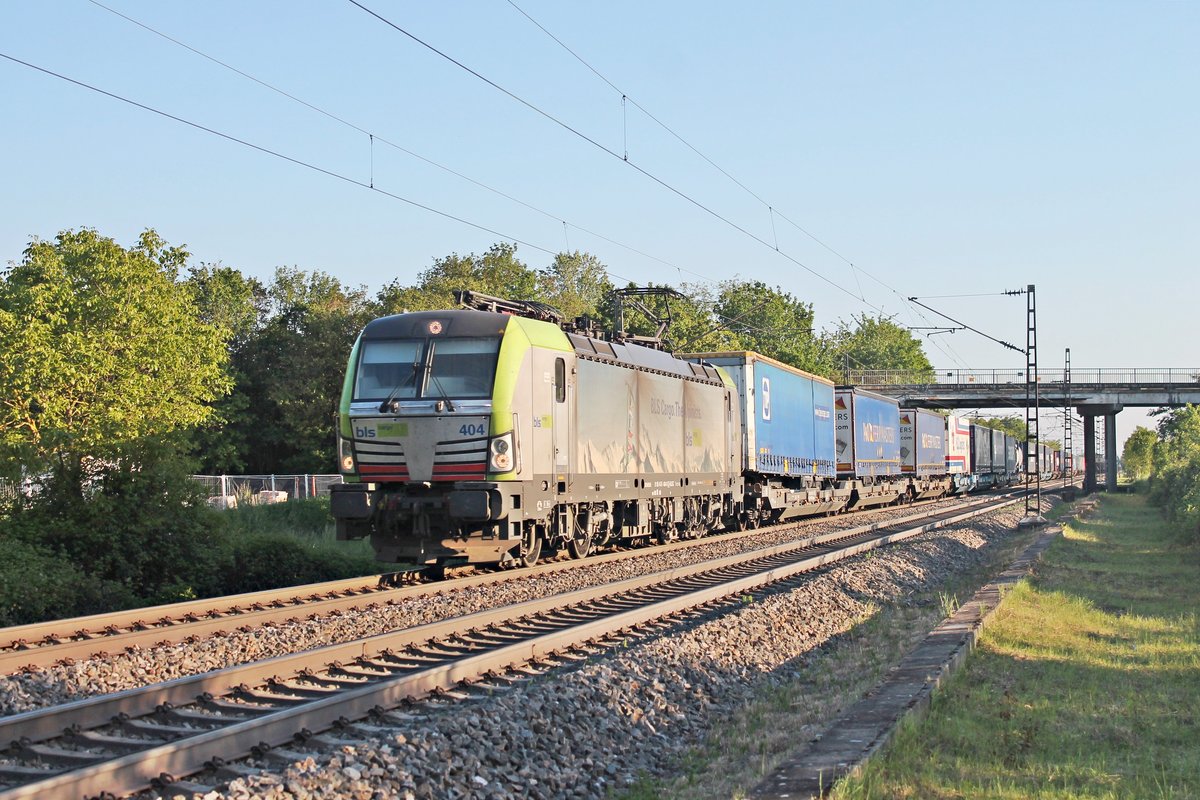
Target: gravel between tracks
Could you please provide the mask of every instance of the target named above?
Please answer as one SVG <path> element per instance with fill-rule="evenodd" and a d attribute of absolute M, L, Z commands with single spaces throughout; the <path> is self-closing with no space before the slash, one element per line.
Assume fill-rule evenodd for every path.
<path fill-rule="evenodd" d="M 901 545 L 835 564 L 791 589 L 765 593 L 758 601 L 678 625 L 672 633 L 606 651 L 575 668 L 527 681 L 483 699 L 428 708 L 388 735 L 315 756 L 254 778 L 236 780 L 206 798 L 478 798 L 601 798 L 634 782 L 639 775 L 670 775 L 682 753 L 698 746 L 754 699 L 772 688 L 805 681 L 852 628 L 880 606 L 935 605 L 931 597 L 949 578 L 984 564 L 1012 534 L 1022 510 L 1010 508 L 950 529 L 928 533 Z M 829 705 L 828 694 L 815 690 L 802 700 L 816 706 Z M 791 741 L 803 741 L 817 728 L 796 731 Z M 709 787 L 695 796 L 730 796 Z"/>
<path fill-rule="evenodd" d="M 854 516 L 804 521 L 795 526 L 763 531 L 757 536 L 665 553 L 647 547 L 640 558 L 602 564 L 581 563 L 579 568 L 523 580 L 516 572 L 512 581 L 460 591 L 449 581 L 444 593 L 392 605 L 241 631 L 235 630 L 197 642 L 138 649 L 7 676 L 0 676 L 0 717 L 101 694 L 111 693 L 331 644 L 349 641 L 526 600 L 589 587 L 793 540 L 802 537 L 914 514 L 917 509 L 901 508 L 863 517 Z"/>

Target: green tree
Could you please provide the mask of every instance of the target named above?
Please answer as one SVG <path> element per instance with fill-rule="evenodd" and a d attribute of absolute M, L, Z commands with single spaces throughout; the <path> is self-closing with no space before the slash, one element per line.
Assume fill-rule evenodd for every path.
<path fill-rule="evenodd" d="M 538 295 L 544 301 L 558 309 L 566 320 L 573 320 L 584 315 L 602 323 L 609 321 L 608 297 L 613 288 L 605 266 L 596 256 L 575 250 L 574 253 L 558 253 L 550 266 L 537 272 Z"/>
<path fill-rule="evenodd" d="M 1001 431 L 1010 435 L 1023 443 L 1027 438 L 1025 418 L 1014 416 L 1001 417 L 979 418 L 976 423 L 988 428 Z"/>
<path fill-rule="evenodd" d="M 841 380 L 846 365 L 853 369 L 885 370 L 905 372 L 904 380 L 932 381 L 934 372 L 920 342 L 905 328 L 883 317 L 862 316 L 854 319 L 852 324 L 842 321 L 835 330 L 825 335 L 826 356 L 837 380 Z"/>
<path fill-rule="evenodd" d="M 731 279 L 712 287 L 700 284 L 683 284 L 680 288 L 685 298 L 672 301 L 673 322 L 668 336 L 676 348 L 694 352 L 750 350 L 810 372 L 822 371 L 820 348 L 813 336 L 813 307 L 777 287 L 773 288 L 761 282 Z"/>
<path fill-rule="evenodd" d="M 474 254 L 463 256 L 452 254 L 437 261 L 419 275 L 417 283 L 409 287 L 397 279 L 384 286 L 376 296 L 382 313 L 391 314 L 409 311 L 447 309 L 456 307 L 453 296 L 454 290 L 471 290 L 511 300 L 544 300 L 539 288 L 539 275 L 516 257 L 516 246 L 509 243 L 497 243 L 481 256 Z"/>
<path fill-rule="evenodd" d="M 1194 538 L 1200 538 L 1200 407 L 1190 405 L 1167 412 L 1160 420 L 1158 426 L 1159 439 L 1153 450 L 1150 489 L 1150 500 L 1162 507 L 1166 516 Z"/>
<path fill-rule="evenodd" d="M 1139 426 L 1124 443 L 1122 461 L 1125 471 L 1136 480 L 1141 480 L 1149 476 L 1152 467 L 1154 448 L 1158 440 L 1156 433 L 1146 427 Z"/>
<path fill-rule="evenodd" d="M 142 233 L 137 244 L 128 249 L 90 229 L 63 231 L 51 242 L 35 240 L 26 249 L 22 260 L 0 273 L 0 433 L 0 447 L 7 451 L 8 461 L 35 475 L 49 474 L 81 494 L 85 481 L 124 455 L 123 450 L 142 439 L 161 436 L 202 424 L 212 413 L 211 402 L 228 390 L 230 382 L 225 370 L 227 330 L 200 319 L 192 292 L 177 280 L 189 254 L 181 247 L 169 247 L 152 229 Z"/>
<path fill-rule="evenodd" d="M 326 273 L 279 267 L 266 293 L 269 318 L 233 357 L 240 381 L 235 394 L 239 413 L 228 422 L 235 430 L 230 436 L 244 446 L 239 452 L 239 462 L 252 473 L 290 472 L 305 473 L 330 471 L 335 463 L 335 415 L 349 350 L 362 327 L 378 313 L 378 306 L 368 298 L 365 288 L 350 288 Z"/>
<path fill-rule="evenodd" d="M 217 474 L 243 471 L 251 444 L 248 435 L 258 428 L 244 388 L 249 380 L 242 370 L 247 349 L 269 319 L 271 307 L 266 288 L 258 279 L 245 277 L 239 270 L 221 265 L 202 264 L 190 269 L 186 282 L 197 306 L 200 319 L 223 330 L 228 338 L 227 374 L 235 389 L 216 402 L 213 416 L 194 432 L 194 449 L 203 472 Z"/>
<path fill-rule="evenodd" d="M 713 307 L 714 315 L 738 337 L 741 349 L 751 350 L 806 371 L 820 373 L 824 365 L 820 348 L 814 334 L 814 313 L 812 304 L 804 302 L 778 287 L 773 288 L 760 281 L 735 280 L 722 281 Z"/>

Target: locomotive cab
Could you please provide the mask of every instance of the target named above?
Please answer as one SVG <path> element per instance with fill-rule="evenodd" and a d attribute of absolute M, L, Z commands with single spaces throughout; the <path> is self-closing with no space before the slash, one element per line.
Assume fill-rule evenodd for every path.
<path fill-rule="evenodd" d="M 452 310 L 395 315 L 375 320 L 364 329 L 351 353 L 341 398 L 338 445 L 339 468 L 347 483 L 333 487 L 331 504 L 339 539 L 370 538 L 380 561 L 444 564 L 503 561 L 520 538 L 522 527 L 509 521 L 525 505 L 528 483 L 521 480 L 535 470 L 549 475 L 555 465 L 536 465 L 542 430 L 553 437 L 552 422 L 566 416 L 552 408 L 566 391 L 567 373 L 564 357 L 565 337 L 555 325 L 505 314 L 468 310 Z"/>

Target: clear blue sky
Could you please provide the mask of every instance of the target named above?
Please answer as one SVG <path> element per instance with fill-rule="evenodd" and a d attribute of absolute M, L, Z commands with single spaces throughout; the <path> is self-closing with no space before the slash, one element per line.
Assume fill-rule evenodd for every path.
<path fill-rule="evenodd" d="M 568 246 L 598 254 L 619 282 L 760 278 L 814 304 L 820 326 L 879 308 L 906 325 L 928 325 L 900 297 L 993 292 L 1037 284 L 1041 364 L 1058 368 L 1069 345 L 1075 367 L 1200 367 L 1195 331 L 1200 216 L 1200 4 L 1148 2 L 898 3 L 516 2 L 615 85 L 785 216 L 837 251 L 815 243 L 749 194 L 674 139 L 613 90 L 504 0 L 427 3 L 361 0 L 373 10 L 600 143 L 769 243 L 764 246 L 342 0 L 178 3 L 104 0 L 110 7 L 366 130 L 550 213 L 532 211 L 377 142 L 372 153 L 368 136 L 272 92 L 84 0 L 26 3 L 0 1 L 1 52 L 383 189 L 529 243 L 518 252 L 534 268 Z M 439 256 L 484 250 L 500 237 L 186 127 L 1 59 L 0 261 L 17 260 L 31 237 L 49 238 L 63 228 L 90 226 L 129 244 L 146 226 L 189 248 L 197 261 L 220 262 L 267 279 L 279 264 L 320 270 L 373 290 L 396 277 L 408 282 Z M 991 297 L 928 301 L 1001 339 L 1024 345 L 1024 299 Z M 1021 368 L 1024 357 L 965 331 L 933 338 L 926 350 L 938 367 Z M 1121 439 L 1143 418 L 1127 411 L 1121 417 Z M 821 280 L 772 250 L 778 248 L 829 280 Z M 593 230 L 653 259 L 581 231 Z M 848 260 L 882 281 L 851 273 Z"/>

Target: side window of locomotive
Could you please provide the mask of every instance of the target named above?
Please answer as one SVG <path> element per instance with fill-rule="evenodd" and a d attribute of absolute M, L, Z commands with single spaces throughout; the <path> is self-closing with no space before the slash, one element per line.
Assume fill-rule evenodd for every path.
<path fill-rule="evenodd" d="M 371 340 L 363 341 L 354 393 L 355 400 L 383 400 L 390 396 L 400 399 L 414 398 L 419 388 L 419 366 L 421 362 L 423 342 L 419 340 Z"/>
<path fill-rule="evenodd" d="M 435 341 L 430 378 L 425 391 L 426 396 L 445 396 L 455 398 L 486 398 L 492 395 L 500 341 L 497 337 L 442 338 Z"/>
<path fill-rule="evenodd" d="M 561 403 L 565 402 L 566 396 L 566 379 L 565 360 L 562 358 L 556 358 L 555 363 L 554 383 L 555 385 L 555 396 L 556 402 Z"/>

